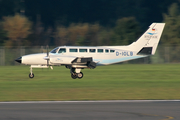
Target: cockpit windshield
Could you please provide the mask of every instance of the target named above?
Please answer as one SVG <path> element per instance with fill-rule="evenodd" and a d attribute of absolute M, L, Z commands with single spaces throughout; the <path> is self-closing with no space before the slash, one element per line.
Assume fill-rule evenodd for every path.
<path fill-rule="evenodd" d="M 62 53 L 66 53 L 66 48 L 61 48 L 57 47 L 50 52 L 51 53 L 60 53 L 58 54 Z"/>
<path fill-rule="evenodd" d="M 54 48 L 50 53 L 57 53 L 57 50 L 60 48 L 58 47 Z"/>

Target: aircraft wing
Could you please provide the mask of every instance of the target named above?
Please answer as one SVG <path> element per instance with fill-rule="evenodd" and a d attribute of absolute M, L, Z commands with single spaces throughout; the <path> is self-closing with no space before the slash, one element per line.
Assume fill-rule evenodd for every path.
<path fill-rule="evenodd" d="M 96 68 L 96 63 L 94 62 L 93 61 L 92 57 L 77 57 L 71 62 L 73 67 L 75 64 L 77 68 L 79 64 L 79 68 L 81 65 L 84 65 L 88 67 L 88 68 L 92 68 L 92 69 Z"/>

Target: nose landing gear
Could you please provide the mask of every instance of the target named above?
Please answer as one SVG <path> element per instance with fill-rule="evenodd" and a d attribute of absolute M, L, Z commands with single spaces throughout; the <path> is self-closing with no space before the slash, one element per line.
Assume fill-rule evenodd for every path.
<path fill-rule="evenodd" d="M 30 71 L 29 78 L 34 78 L 34 75 L 32 71 L 32 67 L 30 67 Z"/>
<path fill-rule="evenodd" d="M 30 73 L 29 76 L 29 78 L 34 78 L 34 74 L 32 73 Z"/>

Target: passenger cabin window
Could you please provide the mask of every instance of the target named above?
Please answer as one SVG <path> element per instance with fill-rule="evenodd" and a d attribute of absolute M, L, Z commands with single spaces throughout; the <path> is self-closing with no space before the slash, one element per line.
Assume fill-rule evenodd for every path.
<path fill-rule="evenodd" d="M 109 50 L 107 49 L 104 50 L 106 51 L 104 52 L 109 53 Z"/>
<path fill-rule="evenodd" d="M 89 49 L 89 52 L 94 53 L 96 52 L 96 49 Z"/>
<path fill-rule="evenodd" d="M 60 48 L 58 47 L 56 48 L 55 48 L 49 53 L 57 53 L 57 50 Z"/>
<path fill-rule="evenodd" d="M 69 49 L 70 52 L 77 52 L 79 50 L 75 49 Z"/>
<path fill-rule="evenodd" d="M 60 48 L 59 52 L 57 53 L 66 53 L 66 48 Z"/>
<path fill-rule="evenodd" d="M 103 49 L 98 49 L 98 53 L 103 53 Z"/>
<path fill-rule="evenodd" d="M 110 50 L 111 53 L 115 52 L 115 50 Z"/>
<path fill-rule="evenodd" d="M 87 52 L 87 49 L 79 49 L 79 52 Z"/>

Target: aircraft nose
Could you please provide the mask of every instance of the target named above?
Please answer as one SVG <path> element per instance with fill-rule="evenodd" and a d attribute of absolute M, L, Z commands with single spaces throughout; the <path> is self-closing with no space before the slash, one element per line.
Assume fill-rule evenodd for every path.
<path fill-rule="evenodd" d="M 22 59 L 22 57 L 20 57 L 15 60 L 16 62 L 21 63 Z"/>

